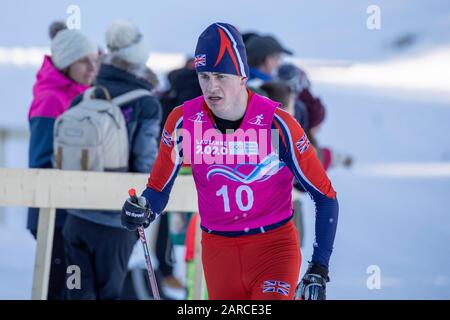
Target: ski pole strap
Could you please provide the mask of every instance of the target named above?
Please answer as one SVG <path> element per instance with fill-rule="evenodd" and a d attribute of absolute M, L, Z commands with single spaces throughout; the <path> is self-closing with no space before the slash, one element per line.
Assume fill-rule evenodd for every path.
<path fill-rule="evenodd" d="M 208 233 L 227 237 L 237 237 L 245 235 L 253 235 L 266 232 L 275 229 L 284 225 L 291 220 L 293 216 L 291 214 L 291 216 L 287 218 L 276 223 L 265 226 L 264 226 L 257 228 L 250 229 L 246 231 L 217 231 L 211 230 L 203 226 L 200 226 L 202 230 Z"/>

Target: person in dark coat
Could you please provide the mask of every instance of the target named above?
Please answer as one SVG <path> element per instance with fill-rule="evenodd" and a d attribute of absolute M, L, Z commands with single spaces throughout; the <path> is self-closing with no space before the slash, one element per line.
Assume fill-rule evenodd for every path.
<path fill-rule="evenodd" d="M 169 114 L 175 107 L 180 105 L 185 101 L 190 100 L 202 94 L 194 64 L 194 58 L 188 58 L 184 66 L 181 68 L 170 71 L 167 76 L 170 88 L 161 94 L 160 99 L 163 109 L 162 125 L 164 124 Z"/>
<path fill-rule="evenodd" d="M 311 83 L 305 71 L 292 63 L 287 63 L 280 66 L 278 70 L 278 78 L 282 81 L 286 82 L 292 89 L 295 93 L 296 99 L 295 117 L 301 124 L 304 120 L 303 126 L 311 142 L 315 148 L 322 163 L 325 169 L 340 166 L 351 167 L 353 160 L 351 155 L 337 151 L 327 147 L 320 146 L 316 138 L 316 136 L 326 116 L 326 109 L 320 98 L 313 95 L 311 91 Z M 305 113 L 300 112 L 303 109 Z M 301 105 L 303 108 L 299 108 Z"/>
<path fill-rule="evenodd" d="M 82 274 L 81 289 L 68 290 L 67 299 L 96 299 L 103 300 L 120 299 L 128 268 L 128 261 L 138 237 L 136 233 L 130 233 L 121 227 L 119 211 L 70 210 L 63 232 L 68 264 L 79 265 Z M 109 52 L 103 58 L 99 73 L 94 85 L 104 87 L 113 98 L 136 89 L 144 89 L 152 93 L 158 82 L 156 76 L 146 65 L 149 54 L 149 50 L 144 38 L 136 26 L 127 21 L 116 21 L 109 28 L 106 35 Z M 126 122 L 129 140 L 129 172 L 149 173 L 155 160 L 158 151 L 161 115 L 161 108 L 160 104 L 155 96 L 151 95 L 142 97 L 120 106 Z M 73 102 L 74 108 L 82 98 L 78 96 Z M 103 98 L 101 89 L 96 91 L 96 96 Z"/>
<path fill-rule="evenodd" d="M 292 51 L 289 50 L 282 46 L 280 42 L 275 37 L 267 35 L 250 35 L 245 43 L 248 58 L 249 68 L 249 79 L 246 86 L 258 90 L 263 83 L 275 80 L 276 72 L 280 64 L 283 55 L 292 55 Z"/>

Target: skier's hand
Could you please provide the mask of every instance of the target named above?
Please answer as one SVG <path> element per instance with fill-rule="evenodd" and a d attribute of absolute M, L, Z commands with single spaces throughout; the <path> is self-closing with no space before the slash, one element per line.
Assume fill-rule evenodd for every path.
<path fill-rule="evenodd" d="M 148 227 L 153 220 L 155 219 L 155 215 L 149 207 L 148 203 L 146 198 L 142 196 L 138 197 L 134 196 L 135 197 L 129 197 L 125 202 L 122 208 L 121 221 L 123 226 L 130 231 L 135 231 L 141 226 Z"/>
<path fill-rule="evenodd" d="M 328 272 L 328 268 L 325 267 L 310 261 L 308 269 L 304 276 L 298 285 L 296 289 L 295 298 L 297 300 L 326 300 L 326 282 L 329 282 Z"/>

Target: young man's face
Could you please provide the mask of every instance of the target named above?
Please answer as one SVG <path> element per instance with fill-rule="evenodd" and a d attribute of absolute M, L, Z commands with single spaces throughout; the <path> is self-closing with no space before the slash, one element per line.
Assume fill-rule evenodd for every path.
<path fill-rule="evenodd" d="M 206 72 L 200 72 L 198 75 L 200 86 L 206 102 L 208 106 L 212 111 L 220 114 L 228 109 L 233 107 L 238 102 L 242 95 L 242 90 L 246 90 L 245 84 L 247 79 L 239 76 L 229 74 Z"/>

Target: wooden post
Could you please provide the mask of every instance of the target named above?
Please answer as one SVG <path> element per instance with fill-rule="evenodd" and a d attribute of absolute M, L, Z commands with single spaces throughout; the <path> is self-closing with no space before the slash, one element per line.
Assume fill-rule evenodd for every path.
<path fill-rule="evenodd" d="M 32 298 L 34 300 L 47 300 L 48 287 L 51 264 L 51 257 L 53 245 L 54 228 L 55 222 L 56 208 L 41 208 L 39 211 L 39 218 L 37 234 L 37 241 L 34 273 L 33 277 Z"/>

